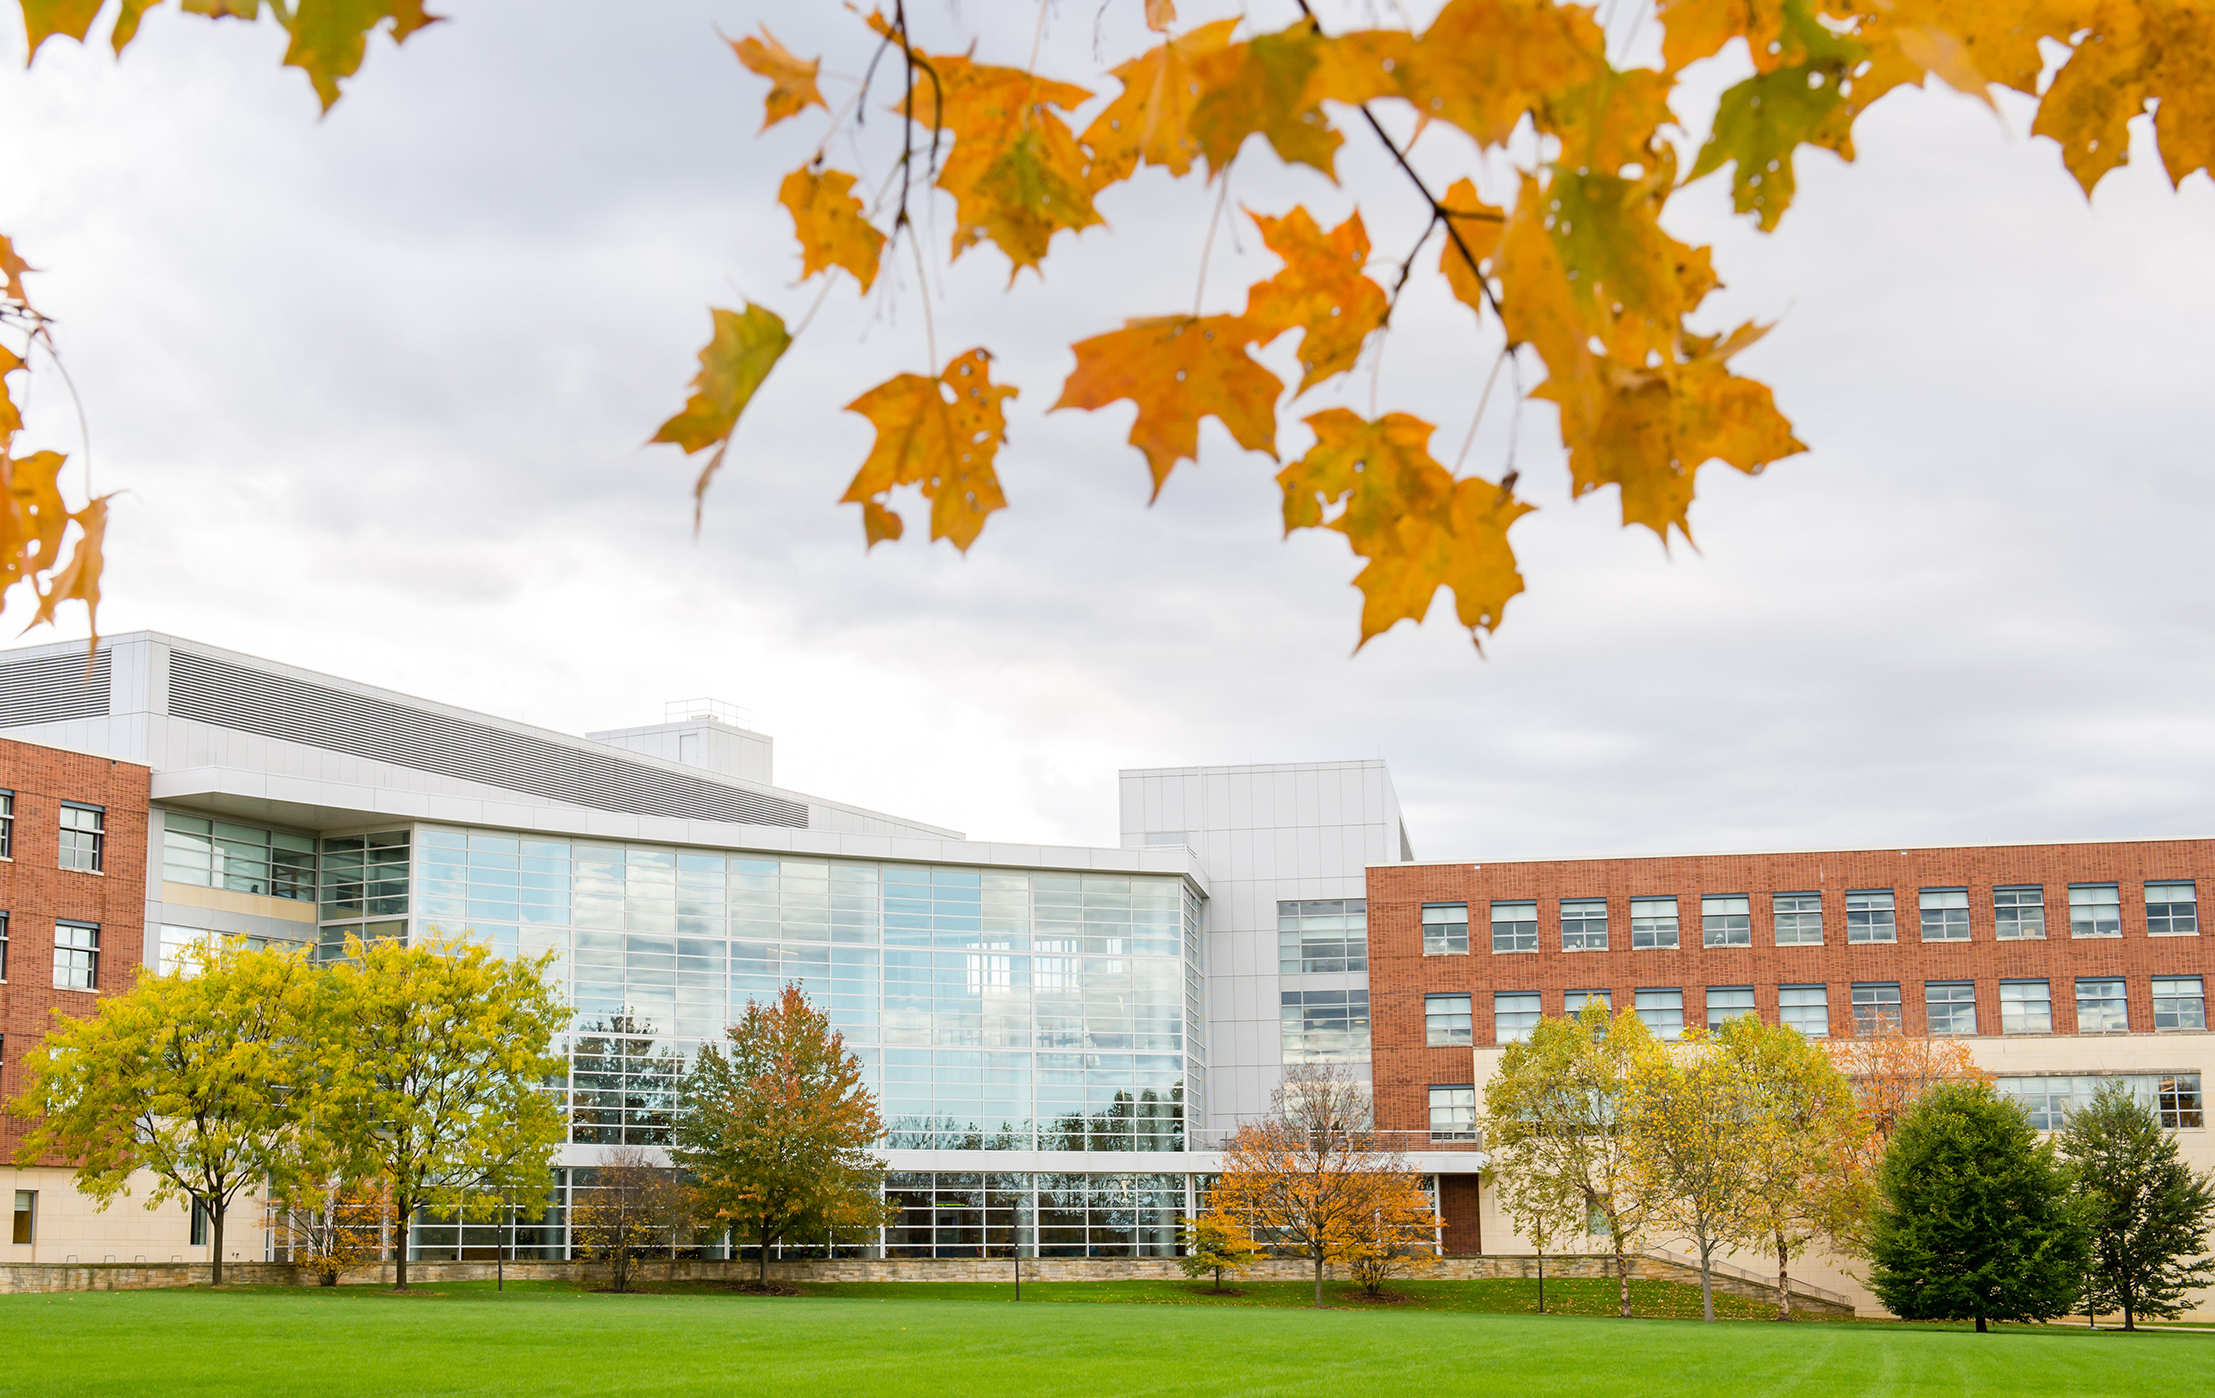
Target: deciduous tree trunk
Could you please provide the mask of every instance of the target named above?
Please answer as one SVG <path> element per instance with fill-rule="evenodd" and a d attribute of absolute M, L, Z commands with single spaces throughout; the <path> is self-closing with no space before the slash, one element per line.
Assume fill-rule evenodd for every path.
<path fill-rule="evenodd" d="M 1712 1323 L 1715 1319 L 1712 1288 L 1711 1263 L 1712 1241 L 1703 1237 L 1699 1242 L 1701 1286 L 1703 1301 L 1703 1322 Z"/>
<path fill-rule="evenodd" d="M 758 1274 L 759 1282 L 765 1287 L 768 1281 L 767 1271 L 771 1234 L 768 1226 L 765 1222 L 760 1231 L 760 1248 Z"/>
<path fill-rule="evenodd" d="M 1776 1319 L 1786 1321 L 1791 1320 L 1791 1301 L 1788 1286 L 1788 1268 L 1789 1254 L 1785 1238 L 1780 1230 L 1776 1235 L 1777 1254 L 1779 1267 L 1778 1278 L 1779 1313 Z"/>
<path fill-rule="evenodd" d="M 211 1285 L 218 1286 L 223 1285 L 223 1252 L 225 1219 L 227 1211 L 219 1198 L 211 1197 L 205 1208 L 211 1219 L 212 1228 L 211 1235 Z"/>
<path fill-rule="evenodd" d="M 1615 1240 L 1615 1254 L 1618 1276 L 1620 1317 L 1628 1319 L 1632 1317 L 1631 1292 L 1627 1256 L 1619 1236 Z"/>
<path fill-rule="evenodd" d="M 1319 1250 L 1314 1257 L 1314 1308 L 1322 1308 L 1323 1304 L 1324 1258 Z"/>

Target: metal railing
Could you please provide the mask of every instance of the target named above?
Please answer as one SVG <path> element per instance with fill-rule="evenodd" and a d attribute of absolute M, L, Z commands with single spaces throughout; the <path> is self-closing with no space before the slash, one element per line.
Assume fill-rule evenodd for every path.
<path fill-rule="evenodd" d="M 1481 1136 L 1474 1132 L 1452 1136 L 1436 1135 L 1426 1131 L 1372 1131 L 1360 1133 L 1370 1150 L 1407 1153 L 1440 1151 L 1477 1152 L 1483 1150 Z M 1198 1151 L 1216 1151 L 1225 1149 L 1236 1134 L 1236 1130 L 1211 1130 L 1196 1129 L 1188 1131 L 1188 1149 Z"/>

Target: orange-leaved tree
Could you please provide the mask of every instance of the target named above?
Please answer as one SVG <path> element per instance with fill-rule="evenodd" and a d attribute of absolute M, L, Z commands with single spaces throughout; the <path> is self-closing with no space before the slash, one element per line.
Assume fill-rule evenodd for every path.
<path fill-rule="evenodd" d="M 670 1148 L 671 1159 L 693 1178 L 701 1213 L 728 1224 L 735 1236 L 755 1240 L 760 1252 L 759 1281 L 767 1284 L 769 1251 L 781 1240 L 858 1230 L 882 1218 L 883 1161 L 870 1151 L 885 1130 L 858 1058 L 795 984 L 788 983 L 774 1003 L 749 1002 L 741 1021 L 727 1028 L 724 1045 L 703 1045 L 686 1078 Z"/>
<path fill-rule="evenodd" d="M 1200 420 L 1213 416 L 1241 447 L 1281 461 L 1280 418 L 1307 390 L 1372 356 L 1409 294 L 1457 299 L 1479 318 L 1468 364 L 1480 421 L 1504 368 L 1516 394 L 1553 405 L 1575 496 L 1614 487 L 1624 523 L 1687 539 L 1698 470 L 1716 461 L 1751 474 L 1805 449 L 1765 386 L 1729 366 L 1767 327 L 1704 322 L 1701 308 L 1720 283 L 1710 253 L 1663 230 L 1668 203 L 1685 184 L 1728 171 L 1734 206 L 1768 233 L 1790 206 L 1802 147 L 1853 159 L 1854 126 L 1871 106 L 1902 86 L 1943 86 L 1991 106 L 1997 89 L 2037 98 L 2034 126 L 2086 192 L 2130 156 L 2130 122 L 2145 114 L 2172 184 L 2215 163 L 2215 15 L 2202 0 L 1644 0 L 1601 8 L 1543 0 L 1444 0 L 1401 28 L 1327 25 L 1308 0 L 1285 0 L 1182 24 L 1174 0 L 1106 0 L 1094 25 L 1154 32 L 1143 48 L 1074 83 L 1039 70 L 1048 3 L 1007 36 L 1030 51 L 1022 67 L 975 59 L 994 22 L 933 13 L 934 42 L 906 0 L 853 8 L 852 40 L 831 64 L 787 50 L 767 29 L 730 42 L 739 63 L 766 82 L 763 130 L 820 110 L 823 139 L 777 188 L 795 229 L 800 280 L 844 274 L 866 294 L 904 238 L 920 273 L 907 294 L 924 299 L 920 371 L 861 386 L 848 406 L 875 428 L 875 443 L 846 489 L 871 545 L 905 533 L 891 493 L 912 488 L 928 502 L 931 536 L 966 550 L 1006 499 L 997 471 L 1013 385 L 982 346 L 941 355 L 929 327 L 931 265 L 990 242 L 1016 273 L 1042 270 L 1057 242 L 1105 224 L 1141 167 L 1221 185 L 1231 164 L 1259 147 L 1335 186 L 1348 143 L 1401 182 L 1422 233 L 1404 253 L 1375 259 L 1359 208 L 1249 213 L 1282 270 L 1248 288 L 1239 308 L 1210 309 L 1204 272 L 1220 218 L 1195 239 L 1196 299 L 1081 336 L 1054 407 L 1095 410 L 1128 400 L 1154 492 L 1197 451 Z M 1463 470 L 1476 421 L 1450 465 L 1431 453 L 1432 423 L 1377 407 L 1327 408 L 1301 418 L 1314 442 L 1278 472 L 1285 529 L 1332 529 L 1360 560 L 1361 640 L 1427 613 L 1442 586 L 1474 639 L 1494 629 L 1523 583 L 1508 531 L 1532 506 L 1517 498 L 1513 437 L 1493 476 Z M 52 483 L 58 453 L 13 458 L 13 389 L 1 394 L 0 585 L 31 580 L 43 621 L 64 598 L 97 604 L 104 500 L 70 510 Z M 740 415 L 806 323 L 754 303 L 716 310 L 689 401 L 653 435 L 704 459 L 696 502 L 727 456 Z M 179 0 L 188 13 L 274 21 L 326 109 L 361 65 L 373 32 L 404 40 L 435 21 L 418 0 Z M 27 332 L 25 355 L 0 358 L 0 388 L 48 338 L 22 287 L 23 260 L 0 239 L 1 321 Z M 84 39 L 106 0 L 21 0 L 31 54 L 55 34 Z M 1743 43 L 1755 70 L 1706 108 L 1695 66 Z M 1300 381 L 1290 389 L 1251 352 L 1297 334 Z M 117 0 L 108 42 L 120 53 L 158 0 Z M 829 162 L 834 144 L 890 171 L 875 188 Z M 932 226 L 952 228 L 943 256 L 920 238 Z M 865 124 L 888 101 L 898 121 Z"/>
<path fill-rule="evenodd" d="M 1977 1064 L 1968 1046 L 1959 1039 L 1908 1034 L 1893 1019 L 1882 1017 L 1856 1024 L 1853 1036 L 1824 1040 L 1824 1048 L 1852 1088 L 1862 1128 L 1854 1138 L 1855 1148 L 1840 1155 L 1828 1185 L 1837 1195 L 1835 1239 L 1849 1251 L 1866 1256 L 1870 1242 L 1869 1229 L 1884 1154 L 1896 1130 L 1914 1104 L 1933 1087 L 1952 1082 L 1990 1082 L 1993 1076 Z"/>
<path fill-rule="evenodd" d="M 1399 1152 L 1374 1130 L 1370 1091 L 1349 1072 L 1333 1065 L 1302 1064 L 1288 1067 L 1263 1119 L 1240 1127 L 1224 1148 L 1221 1174 L 1211 1194 L 1212 1208 L 1240 1220 L 1261 1245 L 1312 1261 L 1315 1305 L 1321 1307 L 1326 1265 L 1391 1256 L 1434 1239 L 1437 1223 L 1419 1181 Z"/>

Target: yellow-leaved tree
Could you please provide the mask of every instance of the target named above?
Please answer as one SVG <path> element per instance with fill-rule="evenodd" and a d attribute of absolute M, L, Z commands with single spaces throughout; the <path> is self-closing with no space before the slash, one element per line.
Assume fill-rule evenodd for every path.
<path fill-rule="evenodd" d="M 1204 274 L 1218 219 L 1194 227 L 1195 303 L 1080 331 L 1054 407 L 1092 411 L 1127 402 L 1153 491 L 1198 451 L 1200 421 L 1215 417 L 1240 447 L 1278 461 L 1284 528 L 1336 531 L 1359 561 L 1362 643 L 1403 619 L 1422 620 L 1445 587 L 1459 624 L 1481 641 L 1525 584 L 1508 534 L 1525 513 L 1511 446 L 1490 475 L 1463 467 L 1432 454 L 1433 424 L 1401 411 L 1326 409 L 1299 417 L 1313 444 L 1286 463 L 1278 431 L 1304 392 L 1373 356 L 1408 295 L 1457 299 L 1478 317 L 1467 360 L 1480 420 L 1505 367 L 1514 392 L 1552 406 L 1575 497 L 1612 488 L 1624 524 L 1687 540 L 1699 471 L 1715 462 L 1751 475 L 1806 449 L 1764 385 L 1731 367 L 1768 327 L 1720 322 L 1703 308 L 1720 283 L 1710 250 L 1664 230 L 1668 204 L 1686 184 L 1727 174 L 1733 205 L 1769 233 L 1794 199 L 1796 155 L 1812 147 L 1851 161 L 1856 122 L 1895 89 L 1939 86 L 1991 106 L 1999 89 L 2036 98 L 2034 127 L 2087 194 L 2131 153 L 2130 122 L 2146 114 L 2171 183 L 2215 165 L 2215 15 L 2202 0 L 1640 0 L 1601 8 L 1552 0 L 1467 0 L 1367 11 L 1370 27 L 1327 26 L 1306 0 L 1271 0 L 1183 23 L 1172 0 L 1104 0 L 1153 31 L 1141 52 L 1103 54 L 1081 83 L 1039 69 L 1048 2 L 1013 21 L 1001 10 L 922 15 L 905 0 L 854 6 L 850 38 L 830 60 L 793 54 L 766 29 L 731 42 L 738 63 L 765 83 L 763 129 L 820 115 L 822 140 L 777 186 L 794 228 L 797 275 L 870 292 L 903 240 L 920 273 L 905 294 L 926 299 L 916 369 L 854 393 L 876 441 L 845 489 L 871 546 L 905 534 L 892 494 L 912 489 L 927 503 L 931 536 L 967 550 L 1007 499 L 998 472 L 1013 384 L 983 346 L 940 354 L 927 312 L 933 268 L 989 243 L 1017 275 L 1125 209 L 1138 170 L 1218 183 L 1237 159 L 1271 159 L 1313 171 L 1318 203 L 1247 215 L 1283 266 L 1232 307 L 1209 308 Z M 52 338 L 23 290 L 24 261 L 0 238 L 0 321 L 26 334 L 24 353 L 0 350 L 0 589 L 28 579 L 43 622 L 65 598 L 98 604 L 104 499 L 70 508 L 54 483 L 63 458 L 49 449 L 16 457 L 13 376 Z M 696 498 L 726 460 L 743 411 L 807 324 L 754 303 L 716 310 L 690 398 L 653 436 L 703 457 Z M 419 0 L 179 0 L 187 13 L 274 22 L 325 108 L 360 66 L 372 33 L 403 41 L 435 20 Z M 1365 159 L 1397 179 L 1422 234 L 1403 254 L 1375 258 L 1361 213 L 1336 192 L 1341 159 Z M 119 53 L 157 0 L 20 0 L 31 51 L 56 34 L 82 40 L 105 11 Z M 1756 71 L 1707 104 L 1696 66 L 1742 44 Z M 1029 48 L 1024 66 L 979 62 L 976 41 L 1003 25 Z M 1295 334 L 1301 381 L 1289 387 L 1251 353 Z M 834 146 L 891 172 L 875 186 L 829 163 Z M 1659 57 L 1639 64 L 1627 55 L 1659 23 Z M 924 246 L 924 228 L 951 229 L 943 246 Z"/>
<path fill-rule="evenodd" d="M 1633 1060 L 1623 1117 L 1637 1192 L 1653 1202 L 1655 1223 L 1690 1240 L 1698 1254 L 1704 1321 L 1714 1322 L 1712 1263 L 1715 1250 L 1748 1235 L 1752 1214 L 1751 1178 L 1745 1163 L 1760 1149 L 1766 1121 L 1759 1111 L 1750 1066 L 1743 1058 L 1718 1051 L 1703 1031 L 1693 1028 L 1677 1043 L 1650 1042 Z"/>
<path fill-rule="evenodd" d="M 1631 1008 L 1611 1017 L 1605 1004 L 1589 1000 L 1576 1017 L 1540 1019 L 1527 1042 L 1508 1045 L 1485 1089 L 1485 1143 L 1492 1156 L 1499 1199 L 1521 1232 L 1543 1240 L 1573 1218 L 1593 1232 L 1604 1232 L 1615 1257 L 1620 1317 L 1632 1317 L 1629 1254 L 1640 1246 L 1654 1221 L 1655 1201 L 1644 1191 L 1626 1122 L 1634 1067 L 1659 1047 L 1651 1032 Z"/>

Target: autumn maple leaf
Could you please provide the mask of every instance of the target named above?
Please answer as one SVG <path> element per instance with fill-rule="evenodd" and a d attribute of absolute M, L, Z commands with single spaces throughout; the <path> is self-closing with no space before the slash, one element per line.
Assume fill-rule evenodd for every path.
<path fill-rule="evenodd" d="M 780 187 L 779 199 L 792 215 L 803 254 L 802 280 L 835 265 L 853 274 L 865 293 L 873 285 L 886 237 L 866 220 L 861 202 L 850 193 L 856 178 L 845 172 L 804 167 L 788 174 Z"/>
<path fill-rule="evenodd" d="M 1121 329 L 1074 344 L 1078 364 L 1053 408 L 1095 409 L 1129 398 L 1139 409 L 1128 440 L 1145 454 L 1152 474 L 1155 499 L 1178 460 L 1196 460 L 1199 421 L 1215 415 L 1243 448 L 1275 454 L 1276 401 L 1282 390 L 1281 381 L 1246 354 L 1246 347 L 1265 337 L 1265 328 L 1243 317 L 1222 315 L 1209 317 L 1175 316 L 1132 319 Z"/>
<path fill-rule="evenodd" d="M 820 60 L 801 60 L 778 41 L 763 25 L 759 36 L 727 41 L 745 68 L 771 81 L 773 87 L 764 100 L 763 131 L 781 121 L 796 116 L 810 105 L 829 109 L 816 83 Z"/>
<path fill-rule="evenodd" d="M 904 522 L 883 503 L 895 487 L 917 485 L 931 504 L 931 539 L 948 539 L 965 552 L 976 539 L 990 513 L 1006 506 L 993 464 L 1007 434 L 1002 402 L 1018 393 L 1014 387 L 989 382 L 990 353 L 978 347 L 954 359 L 936 379 L 905 373 L 871 389 L 846 406 L 867 418 L 877 430 L 875 445 L 841 500 L 862 505 L 868 545 L 902 537 Z"/>
<path fill-rule="evenodd" d="M 1266 330 L 1262 343 L 1292 328 L 1304 331 L 1299 355 L 1304 375 L 1295 393 L 1353 366 L 1368 335 L 1382 324 L 1389 304 L 1383 289 L 1363 272 L 1371 248 L 1358 212 L 1325 236 L 1304 207 L 1296 206 L 1280 219 L 1247 211 L 1261 231 L 1266 245 L 1287 264 L 1273 278 L 1250 287 L 1245 318 Z"/>

